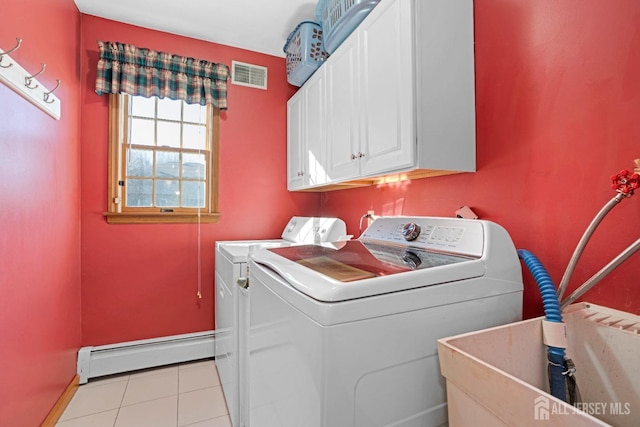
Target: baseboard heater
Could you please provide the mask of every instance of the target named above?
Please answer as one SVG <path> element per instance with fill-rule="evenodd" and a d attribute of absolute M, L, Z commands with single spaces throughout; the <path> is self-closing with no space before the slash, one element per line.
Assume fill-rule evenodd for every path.
<path fill-rule="evenodd" d="M 204 332 L 178 335 L 99 346 L 82 347 L 78 352 L 77 371 L 80 378 L 79 383 L 84 385 L 91 378 L 178 363 L 214 357 L 214 331 L 206 331 Z"/>

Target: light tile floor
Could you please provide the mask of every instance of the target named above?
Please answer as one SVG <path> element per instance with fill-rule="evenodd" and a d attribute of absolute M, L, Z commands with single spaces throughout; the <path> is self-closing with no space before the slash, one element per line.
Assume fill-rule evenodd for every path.
<path fill-rule="evenodd" d="M 204 361 L 188 363 L 91 380 L 86 384 L 80 386 L 56 426 L 63 427 L 231 427 L 228 412 L 215 365 L 211 359 Z"/>

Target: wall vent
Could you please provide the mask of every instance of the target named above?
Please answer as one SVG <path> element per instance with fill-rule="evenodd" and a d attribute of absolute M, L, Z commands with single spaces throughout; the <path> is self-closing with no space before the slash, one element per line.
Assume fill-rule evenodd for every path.
<path fill-rule="evenodd" d="M 232 61 L 232 84 L 245 86 L 267 90 L 267 68 L 260 66 L 234 61 Z"/>

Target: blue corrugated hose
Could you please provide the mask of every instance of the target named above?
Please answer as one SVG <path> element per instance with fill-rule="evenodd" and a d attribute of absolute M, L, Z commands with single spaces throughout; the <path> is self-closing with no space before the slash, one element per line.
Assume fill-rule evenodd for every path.
<path fill-rule="evenodd" d="M 533 276 L 541 293 L 546 320 L 552 322 L 563 323 L 561 307 L 558 299 L 556 287 L 547 271 L 537 257 L 527 250 L 517 249 L 518 257 L 523 260 L 525 264 Z M 549 365 L 549 375 L 550 391 L 552 395 L 566 402 L 567 401 L 566 380 L 564 372 L 566 372 L 565 363 L 565 349 L 557 347 L 548 346 L 547 350 Z"/>

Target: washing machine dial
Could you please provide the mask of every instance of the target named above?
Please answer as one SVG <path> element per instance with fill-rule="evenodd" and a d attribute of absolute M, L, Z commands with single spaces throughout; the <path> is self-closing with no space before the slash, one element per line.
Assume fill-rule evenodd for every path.
<path fill-rule="evenodd" d="M 402 254 L 402 258 L 404 262 L 410 269 L 414 270 L 418 268 L 421 264 L 422 262 L 419 256 L 415 253 L 411 251 L 405 251 L 403 255 Z"/>
<path fill-rule="evenodd" d="M 416 239 L 419 235 L 421 231 L 421 230 L 420 226 L 415 223 L 411 222 L 404 225 L 401 232 L 404 237 L 407 241 L 412 241 Z"/>

